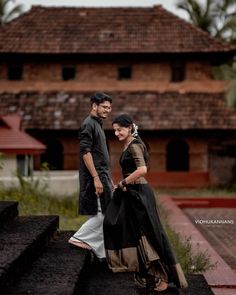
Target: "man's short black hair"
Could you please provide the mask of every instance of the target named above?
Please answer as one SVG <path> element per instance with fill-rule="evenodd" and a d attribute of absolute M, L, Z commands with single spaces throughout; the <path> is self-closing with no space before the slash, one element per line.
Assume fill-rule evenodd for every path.
<path fill-rule="evenodd" d="M 96 92 L 96 93 L 92 95 L 90 99 L 92 105 L 94 103 L 98 105 L 104 102 L 105 101 L 110 101 L 108 102 L 112 103 L 112 98 L 108 95 L 102 92 Z"/>

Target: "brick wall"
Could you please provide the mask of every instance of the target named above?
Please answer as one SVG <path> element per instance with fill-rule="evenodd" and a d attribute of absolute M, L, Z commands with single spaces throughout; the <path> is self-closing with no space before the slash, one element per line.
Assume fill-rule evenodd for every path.
<path fill-rule="evenodd" d="M 209 184 L 213 186 L 221 185 L 225 185 L 232 179 L 232 170 L 236 164 L 235 158 L 231 158 L 226 156 L 222 157 L 211 153 L 208 156 L 208 142 L 200 138 L 197 139 L 193 137 L 181 137 L 189 144 L 189 159 L 190 167 L 189 171 L 180 173 L 176 172 L 166 172 L 166 147 L 170 139 L 167 137 L 162 137 L 155 138 L 153 132 L 153 136 L 142 136 L 143 140 L 148 143 L 150 150 L 150 170 L 148 174 L 149 179 L 154 185 L 155 181 L 160 186 L 164 185 L 169 187 L 174 186 L 174 187 L 187 185 L 192 186 L 203 186 Z M 64 165 L 64 170 L 77 170 L 79 166 L 79 142 L 76 136 L 67 137 L 58 135 L 56 138 L 63 145 Z M 121 171 L 119 163 L 120 156 L 122 152 L 123 146 L 115 137 L 111 132 L 107 135 L 111 161 L 111 168 L 113 172 L 113 175 L 116 180 L 120 179 L 121 175 Z M 35 158 L 35 168 L 39 170 L 39 158 Z M 42 136 L 37 139 L 42 140 Z M 209 183 L 208 180 L 208 176 L 209 174 Z"/>
<path fill-rule="evenodd" d="M 23 80 L 38 81 L 36 80 L 51 81 L 60 81 L 61 79 L 61 66 L 60 64 L 48 63 L 40 63 L 34 64 L 30 63 L 26 63 L 25 65 L 24 63 L 23 76 Z"/>
<path fill-rule="evenodd" d="M 232 179 L 233 175 L 233 169 L 235 174 L 236 160 L 235 158 L 224 156 L 226 157 L 220 157 L 216 155 L 212 154 L 209 157 L 209 169 L 211 173 L 210 174 L 210 183 L 214 186 L 224 186 L 228 184 Z"/>
<path fill-rule="evenodd" d="M 188 104 L 196 99 L 202 106 L 202 97 L 210 103 L 212 101 L 220 102 L 221 94 L 213 94 L 207 95 L 203 93 L 193 93 L 187 94 L 171 93 L 141 92 L 137 91 L 132 93 L 123 92 L 113 93 L 114 100 L 112 117 L 119 112 L 128 112 L 140 126 L 140 129 L 150 130 L 144 134 L 144 139 L 150 144 L 151 158 L 151 171 L 157 173 L 162 173 L 166 171 L 166 147 L 171 137 L 171 129 L 175 128 L 175 135 L 182 134 L 184 129 L 187 130 L 194 118 L 195 107 Z M 87 115 L 89 108 L 89 93 L 79 92 L 18 92 L 14 93 L 15 89 L 13 87 L 11 92 L 5 93 L 1 93 L 0 100 L 0 113 L 6 114 L 18 111 L 22 114 L 23 120 L 23 127 L 27 129 L 48 132 L 58 140 L 59 140 L 63 147 L 64 165 L 64 170 L 77 170 L 79 165 L 78 160 L 78 141 L 75 133 L 78 129 L 82 118 Z M 188 143 L 190 159 L 189 164 L 191 172 L 210 172 L 212 184 L 217 184 L 223 179 L 229 179 L 232 167 L 234 166 L 233 159 L 211 157 L 209 162 L 208 155 L 208 140 L 205 138 L 195 137 L 192 133 L 191 136 L 184 136 L 183 139 Z M 122 146 L 110 131 L 109 136 L 109 144 L 113 171 L 120 171 L 119 162 Z M 219 126 L 223 129 L 221 133 L 222 138 L 225 137 L 225 131 L 228 127 L 221 124 L 223 117 L 217 117 L 217 114 L 222 116 L 224 107 L 220 107 L 220 113 L 213 103 L 214 111 L 213 121 L 221 122 Z M 207 117 L 208 113 L 204 113 L 205 109 L 202 109 L 201 116 L 197 113 L 197 122 L 203 117 L 203 123 Z M 187 107 L 181 107 L 182 95 L 188 101 Z M 109 118 L 104 124 L 105 129 L 111 129 L 111 121 Z M 202 125 L 197 126 L 198 131 L 205 130 L 204 125 L 199 121 Z M 42 141 L 43 137 L 38 137 L 36 133 L 32 135 Z M 173 106 L 170 111 L 169 105 Z M 159 135 L 162 129 L 162 136 Z M 179 124 L 184 119 L 183 124 Z M 224 118 L 227 118 L 227 112 Z M 163 131 L 165 126 L 166 132 Z M 70 133 L 74 130 L 74 134 Z"/>
<path fill-rule="evenodd" d="M 196 139 L 186 137 L 188 138 L 183 138 L 189 146 L 189 155 L 190 171 L 197 171 L 208 172 L 208 149 L 207 142 L 202 139 Z M 155 138 L 154 136 L 150 137 L 143 136 L 143 140 L 149 144 L 150 150 L 150 171 L 155 172 L 161 172 L 166 171 L 166 148 L 171 138 Z M 116 139 L 110 139 L 109 143 L 110 145 L 111 157 L 112 169 L 115 170 L 119 169 L 119 158 L 122 151 L 122 144 Z"/>
<path fill-rule="evenodd" d="M 211 186 L 226 185 L 232 178 L 232 171 L 236 164 L 235 158 L 224 156 L 224 157 L 213 154 L 208 154 L 208 145 L 205 140 L 186 137 L 185 139 L 189 146 L 190 168 L 188 174 L 181 172 L 179 177 L 177 172 L 166 172 L 166 146 L 170 139 L 168 138 L 157 138 L 145 136 L 142 138 L 150 145 L 150 170 L 148 174 L 150 177 L 149 181 L 153 179 L 153 184 L 158 183 L 158 186 L 162 186 L 163 182 L 167 186 L 191 185 L 193 181 L 193 187 L 203 184 L 205 185 L 210 184 Z M 57 139 L 62 143 L 64 151 L 64 170 L 78 170 L 79 164 L 79 140 L 75 137 L 68 138 L 70 137 L 57 136 Z M 121 171 L 119 163 L 120 156 L 123 148 L 122 144 L 117 140 L 113 134 L 108 134 L 108 141 L 111 159 L 111 168 L 113 172 L 113 175 L 116 180 L 120 179 L 121 175 Z M 39 157 L 35 157 L 34 164 L 35 169 L 39 169 L 40 166 Z M 196 181 L 195 177 L 199 178 L 206 177 L 207 173 L 209 173 L 209 183 L 206 180 L 202 181 L 202 179 Z M 181 177 L 183 183 L 178 183 Z M 185 184 L 184 179 L 189 182 Z M 193 174 L 198 172 L 198 175 Z"/>
<path fill-rule="evenodd" d="M 83 62 L 77 63 L 73 62 L 67 64 L 76 66 L 76 76 L 75 81 L 83 82 L 90 81 L 117 81 L 117 68 L 120 66 L 132 65 L 132 80 L 139 81 L 170 81 L 171 75 L 171 68 L 169 62 L 162 61 L 138 62 L 129 63 L 131 62 L 125 60 L 122 62 Z M 24 63 L 23 80 L 28 81 L 61 81 L 61 63 L 54 63 L 43 62 L 39 63 Z M 210 65 L 205 62 L 193 62 L 189 61 L 186 65 L 186 79 L 191 80 L 198 80 L 211 79 Z M 7 80 L 7 63 L 0 63 L 0 80 Z"/>
<path fill-rule="evenodd" d="M 206 80 L 212 79 L 211 66 L 206 60 L 206 62 L 202 61 L 203 62 L 193 61 L 189 61 L 186 65 L 186 79 L 189 80 L 201 80 L 208 79 Z"/>

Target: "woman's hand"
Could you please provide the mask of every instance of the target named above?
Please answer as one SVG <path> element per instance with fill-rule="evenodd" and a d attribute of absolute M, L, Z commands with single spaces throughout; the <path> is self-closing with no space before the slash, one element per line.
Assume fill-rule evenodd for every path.
<path fill-rule="evenodd" d="M 117 186 L 119 188 L 123 191 L 126 191 L 127 189 L 122 183 L 122 181 L 120 181 Z"/>

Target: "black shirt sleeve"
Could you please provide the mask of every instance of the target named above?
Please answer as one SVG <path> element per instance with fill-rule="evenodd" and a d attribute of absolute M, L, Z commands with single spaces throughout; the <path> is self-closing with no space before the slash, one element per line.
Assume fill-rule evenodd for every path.
<path fill-rule="evenodd" d="M 86 125 L 81 126 L 79 133 L 80 145 L 80 150 L 81 156 L 85 155 L 87 153 L 92 151 L 93 143 L 93 137 L 92 126 L 90 124 L 86 124 Z"/>

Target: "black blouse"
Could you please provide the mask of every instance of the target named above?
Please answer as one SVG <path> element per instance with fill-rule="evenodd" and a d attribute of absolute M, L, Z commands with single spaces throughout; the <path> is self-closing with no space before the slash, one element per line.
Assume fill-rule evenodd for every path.
<path fill-rule="evenodd" d="M 120 160 L 120 163 L 122 170 L 123 177 L 125 177 L 129 175 L 133 172 L 139 167 L 143 166 L 147 166 L 146 165 L 144 157 L 144 148 L 142 144 L 138 139 L 134 139 L 129 145 L 126 150 L 122 153 Z"/>

